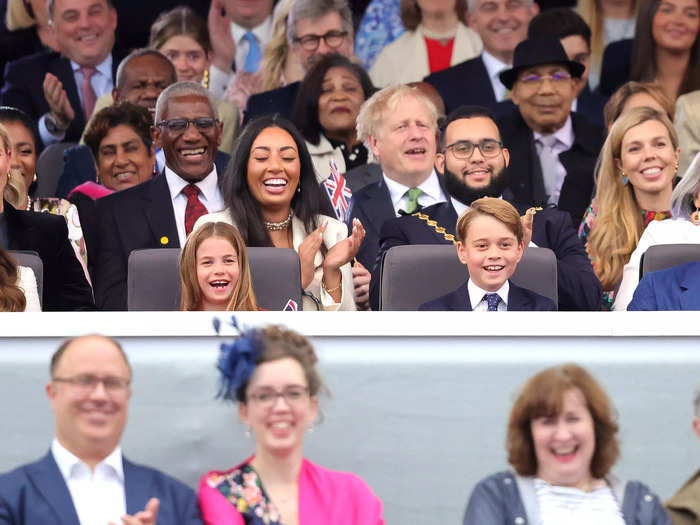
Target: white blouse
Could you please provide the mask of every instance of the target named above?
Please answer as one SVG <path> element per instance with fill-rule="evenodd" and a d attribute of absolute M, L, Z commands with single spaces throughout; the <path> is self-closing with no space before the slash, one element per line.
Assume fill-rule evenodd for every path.
<path fill-rule="evenodd" d="M 38 294 L 38 288 L 35 276 L 33 271 L 30 267 L 18 266 L 18 278 L 17 285 L 24 293 L 26 300 L 25 312 L 40 312 L 41 310 L 40 302 Z"/>
<path fill-rule="evenodd" d="M 605 485 L 588 492 L 575 488 L 551 485 L 539 478 L 534 478 L 534 485 L 540 512 L 541 525 L 588 525 L 592 524 L 601 525 L 624 525 L 624 521 L 621 511 L 610 487 Z"/>

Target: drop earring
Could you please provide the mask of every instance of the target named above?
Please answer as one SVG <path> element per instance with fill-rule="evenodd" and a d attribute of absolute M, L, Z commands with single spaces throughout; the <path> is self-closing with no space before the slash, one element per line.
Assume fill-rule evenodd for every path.
<path fill-rule="evenodd" d="M 627 186 L 629 178 L 625 175 L 624 171 L 622 171 L 620 172 L 622 179 L 622 184 Z"/>
<path fill-rule="evenodd" d="M 696 211 L 691 214 L 690 217 L 690 221 L 696 226 L 700 226 L 700 210 L 696 205 Z"/>

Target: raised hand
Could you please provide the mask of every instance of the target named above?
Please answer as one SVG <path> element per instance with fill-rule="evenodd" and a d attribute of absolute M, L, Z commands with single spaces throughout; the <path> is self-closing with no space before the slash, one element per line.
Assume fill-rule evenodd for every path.
<path fill-rule="evenodd" d="M 70 103 L 66 92 L 63 88 L 61 81 L 51 73 L 46 73 L 42 87 L 45 98 L 49 106 L 51 115 L 58 126 L 62 129 L 67 129 L 75 117 L 75 112 Z"/>
<path fill-rule="evenodd" d="M 229 73 L 236 56 L 236 45 L 232 36 L 229 17 L 227 16 L 223 2 L 220 0 L 212 0 L 208 15 L 208 27 L 212 49 L 212 64 L 220 70 Z"/>
<path fill-rule="evenodd" d="M 122 521 L 122 525 L 155 525 L 156 523 L 159 505 L 159 500 L 156 498 L 151 498 L 147 503 L 143 511 L 141 511 L 133 515 L 126 515 L 121 518 Z M 115 525 L 117 524 L 111 523 L 108 525 Z"/>
<path fill-rule="evenodd" d="M 327 222 L 324 223 L 307 236 L 299 246 L 298 253 L 300 259 L 302 288 L 307 288 L 313 279 L 315 268 L 314 259 L 323 241 L 323 234 L 327 226 Z"/>
<path fill-rule="evenodd" d="M 338 269 L 345 264 L 351 261 L 356 255 L 365 236 L 365 229 L 359 220 L 355 217 L 353 224 L 351 235 L 335 244 L 328 252 L 324 260 L 324 268 Z"/>

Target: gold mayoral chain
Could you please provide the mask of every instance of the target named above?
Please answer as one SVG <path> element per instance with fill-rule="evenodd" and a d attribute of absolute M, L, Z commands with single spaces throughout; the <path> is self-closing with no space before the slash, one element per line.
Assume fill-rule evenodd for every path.
<path fill-rule="evenodd" d="M 437 221 L 431 219 L 427 214 L 417 212 L 412 214 L 412 216 L 416 217 L 426 222 L 427 225 L 435 230 L 435 232 L 444 237 L 448 241 L 456 245 L 456 241 L 453 234 L 447 233 L 444 227 L 438 225 Z M 530 207 L 525 213 L 524 217 L 529 217 L 534 216 L 537 212 L 542 210 L 542 207 Z"/>

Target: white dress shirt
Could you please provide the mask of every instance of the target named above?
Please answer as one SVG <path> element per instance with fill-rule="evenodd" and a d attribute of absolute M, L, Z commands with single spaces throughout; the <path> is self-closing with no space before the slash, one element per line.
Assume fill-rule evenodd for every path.
<path fill-rule="evenodd" d="M 484 298 L 485 295 L 491 293 L 497 293 L 501 300 L 497 307 L 497 311 L 507 311 L 507 304 L 509 289 L 509 282 L 507 279 L 504 283 L 496 292 L 490 292 L 482 289 L 475 284 L 473 280 L 469 278 L 467 282 L 467 287 L 472 311 L 488 311 L 488 306 L 487 302 Z"/>
<path fill-rule="evenodd" d="M 596 488 L 588 492 L 572 487 L 551 485 L 539 478 L 534 478 L 534 484 L 542 525 L 557 525 L 561 524 L 574 525 L 586 525 L 590 524 L 603 525 L 624 525 L 624 520 L 617 501 L 611 488 L 607 485 Z"/>
<path fill-rule="evenodd" d="M 105 60 L 98 64 L 96 73 L 92 75 L 90 82 L 98 99 L 103 95 L 112 91 L 114 84 L 112 73 L 113 58 L 110 53 Z M 39 134 L 44 144 L 47 145 L 61 141 L 65 136 L 65 131 L 59 135 L 52 135 L 47 129 L 45 121 L 46 115 L 44 115 L 39 119 L 38 126 Z M 83 111 L 82 88 L 83 74 L 78 70 L 82 67 L 74 61 L 70 61 L 81 106 L 80 108 L 73 108 L 76 113 Z"/>
<path fill-rule="evenodd" d="M 565 151 L 569 150 L 573 145 L 575 139 L 572 124 L 571 116 L 569 115 L 564 125 L 552 135 L 556 138 L 556 142 L 552 148 L 553 153 L 557 156 L 557 162 L 556 177 L 554 182 L 552 195 L 549 196 L 549 203 L 557 204 L 558 202 L 562 186 L 567 173 L 565 168 L 559 159 L 559 155 Z M 538 155 L 541 155 L 543 147 L 538 140 L 544 136 L 534 130 L 533 132 Z"/>
<path fill-rule="evenodd" d="M 248 55 L 250 44 L 243 36 L 250 30 L 256 38 L 260 47 L 262 57 L 266 45 L 269 41 L 272 35 L 273 21 L 272 15 L 269 15 L 261 24 L 252 29 L 248 29 L 231 22 L 231 33 L 236 46 L 236 54 L 235 61 L 236 71 L 243 71 L 246 59 Z M 210 73 L 209 90 L 217 97 L 222 97 L 225 93 L 228 86 L 235 78 L 235 74 L 232 70 L 227 71 L 223 71 L 212 65 L 210 68 Z M 262 66 L 262 59 L 260 63 Z"/>
<path fill-rule="evenodd" d="M 174 172 L 166 165 L 165 170 L 165 174 L 170 192 L 180 245 L 181 249 L 186 243 L 185 219 L 185 213 L 187 202 L 187 197 L 181 192 L 189 183 Z M 214 166 L 211 172 L 206 177 L 195 184 L 200 190 L 199 199 L 204 205 L 209 213 L 221 211 L 224 207 L 224 200 L 219 187 L 216 166 Z"/>
<path fill-rule="evenodd" d="M 441 187 L 435 170 L 433 170 L 428 178 L 422 183 L 416 187 L 422 191 L 418 198 L 418 204 L 422 207 L 426 207 L 441 202 L 448 200 Z M 405 210 L 408 202 L 408 196 L 407 192 L 411 188 L 388 177 L 383 172 L 383 179 L 388 188 L 396 216 L 400 216 L 399 211 Z"/>
<path fill-rule="evenodd" d="M 54 438 L 51 447 L 51 452 L 71 495 L 72 501 L 81 525 L 100 525 L 112 522 L 121 524 L 121 517 L 126 514 L 126 503 L 122 455 L 120 445 L 91 471 L 89 466 L 66 449 Z"/>
<path fill-rule="evenodd" d="M 512 66 L 501 61 L 486 51 L 484 49 L 481 56 L 487 71 L 490 82 L 497 101 L 504 101 L 507 88 L 500 82 L 499 73 L 506 69 L 510 69 Z"/>

